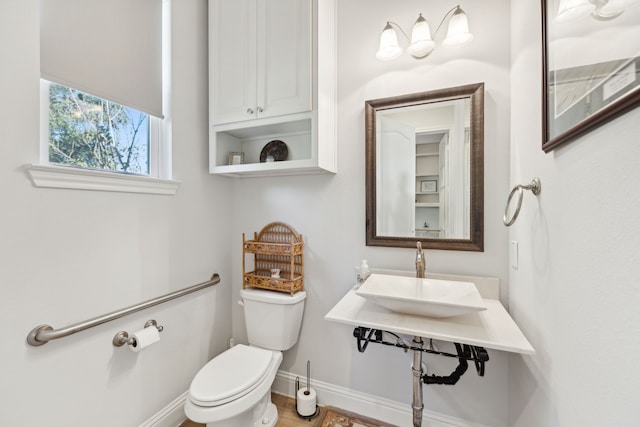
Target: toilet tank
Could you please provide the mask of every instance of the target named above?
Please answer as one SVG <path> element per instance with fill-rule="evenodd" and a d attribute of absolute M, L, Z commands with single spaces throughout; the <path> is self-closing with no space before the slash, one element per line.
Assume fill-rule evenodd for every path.
<path fill-rule="evenodd" d="M 306 292 L 297 292 L 292 296 L 288 293 L 251 288 L 241 289 L 240 295 L 244 305 L 244 312 L 249 344 L 267 349 L 279 351 L 288 350 L 297 342 L 302 321 Z"/>

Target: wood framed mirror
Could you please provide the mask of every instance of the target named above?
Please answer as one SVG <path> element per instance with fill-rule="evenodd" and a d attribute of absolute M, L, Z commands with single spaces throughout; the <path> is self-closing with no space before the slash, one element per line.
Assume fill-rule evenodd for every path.
<path fill-rule="evenodd" d="M 483 251 L 484 201 L 484 83 L 478 83 L 457 87 L 365 101 L 366 151 L 366 246 L 379 246 L 415 248 L 418 241 L 427 249 Z"/>

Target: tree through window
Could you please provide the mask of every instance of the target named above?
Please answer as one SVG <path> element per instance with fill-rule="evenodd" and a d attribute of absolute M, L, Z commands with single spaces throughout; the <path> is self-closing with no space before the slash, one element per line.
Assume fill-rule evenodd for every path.
<path fill-rule="evenodd" d="M 149 175 L 149 116 L 141 112 L 71 88 L 52 83 L 49 87 L 49 162 L 63 165 L 133 174 Z"/>

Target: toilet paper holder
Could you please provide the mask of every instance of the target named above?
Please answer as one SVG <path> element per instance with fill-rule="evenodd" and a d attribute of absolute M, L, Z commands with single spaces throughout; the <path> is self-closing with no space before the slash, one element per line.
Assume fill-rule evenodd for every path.
<path fill-rule="evenodd" d="M 311 414 L 304 414 L 300 413 L 298 406 L 298 396 L 300 389 L 300 378 L 296 376 L 295 383 L 295 402 L 296 412 L 299 417 L 306 420 L 310 420 L 318 415 L 320 411 L 319 407 L 316 400 L 315 404 L 315 411 Z M 304 394 L 307 395 L 311 392 L 310 381 L 310 361 L 307 361 L 307 368 L 306 391 L 304 391 Z M 315 391 L 312 392 L 315 393 Z"/>
<path fill-rule="evenodd" d="M 120 347 L 126 344 L 129 345 L 133 345 L 136 339 L 132 337 L 130 339 L 128 332 L 124 331 L 119 331 L 114 337 L 112 341 L 113 345 L 117 347 Z M 157 324 L 156 320 L 151 319 L 145 323 L 144 328 L 153 327 L 157 328 L 158 332 L 162 332 L 164 328 L 160 325 Z"/>

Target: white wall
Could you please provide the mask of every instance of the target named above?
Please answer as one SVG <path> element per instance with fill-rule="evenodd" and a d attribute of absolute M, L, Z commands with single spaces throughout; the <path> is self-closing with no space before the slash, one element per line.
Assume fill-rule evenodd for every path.
<path fill-rule="evenodd" d="M 415 250 L 365 246 L 364 100 L 485 81 L 485 163 L 485 251 L 480 253 L 426 250 L 428 271 L 499 276 L 505 296 L 507 288 L 507 231 L 501 221 L 504 198 L 508 191 L 509 167 L 509 1 L 469 2 L 462 5 L 469 17 L 475 37 L 473 44 L 458 50 L 448 50 L 440 45 L 428 59 L 418 61 L 405 54 L 395 62 L 381 63 L 375 59 L 379 35 L 387 20 L 397 21 L 409 31 L 420 11 L 429 20 L 434 29 L 447 11 L 458 3 L 452 2 L 431 3 L 418 0 L 391 2 L 384 0 L 350 0 L 338 2 L 338 163 L 338 174 L 334 176 L 278 177 L 233 181 L 234 217 L 232 228 L 233 293 L 236 300 L 241 284 L 241 233 L 251 236 L 270 221 L 285 221 L 303 235 L 305 246 L 305 285 L 308 297 L 299 344 L 286 353 L 281 369 L 305 376 L 307 359 L 311 361 L 312 378 L 405 403 L 410 409 L 412 380 L 410 356 L 398 350 L 372 344 L 363 355 L 357 351 L 350 327 L 327 322 L 322 318 L 353 285 L 355 267 L 366 257 L 372 267 L 414 269 Z M 486 376 L 480 379 L 472 368 L 455 387 L 425 386 L 425 409 L 492 426 L 507 426 L 507 355 L 491 351 Z M 427 355 L 426 362 L 435 373 L 449 374 L 456 363 Z M 241 309 L 234 303 L 234 338 L 246 340 Z"/>
<path fill-rule="evenodd" d="M 36 0 L 0 1 L 0 179 L 3 188 L 0 212 L 0 361 L 0 424 L 4 426 L 82 426 L 110 427 L 138 425 L 183 392 L 202 363 L 225 348 L 231 333 L 229 231 L 230 211 L 226 203 L 231 194 L 226 180 L 207 175 L 206 1 L 174 1 L 173 138 L 174 177 L 183 182 L 176 197 L 33 188 L 22 166 L 38 160 L 39 81 L 38 14 Z M 34 326 L 46 323 L 58 328 L 150 299 L 208 279 L 216 271 L 223 279 L 217 286 L 39 347 L 30 347 L 25 337 Z M 135 331 L 152 317 L 165 327 L 160 342 L 138 354 L 111 345 L 112 338 L 118 330 Z"/>
<path fill-rule="evenodd" d="M 350 327 L 324 322 L 323 316 L 353 284 L 353 268 L 365 257 L 371 266 L 413 269 L 414 251 L 364 246 L 364 100 L 481 81 L 485 81 L 485 253 L 426 251 L 430 271 L 498 276 L 502 281 L 503 300 L 538 352 L 534 357 L 510 356 L 492 351 L 485 378 L 478 378 L 471 369 L 455 387 L 424 386 L 426 410 L 491 426 L 522 426 L 635 425 L 635 385 L 640 379 L 633 357 L 640 349 L 635 326 L 640 324 L 640 262 L 635 242 L 640 220 L 635 213 L 640 204 L 634 186 L 638 179 L 640 110 L 636 110 L 547 155 L 540 150 L 540 35 L 538 2 L 496 0 L 464 6 L 477 39 L 471 45 L 453 53 L 440 47 L 427 59 L 419 62 L 405 55 L 391 64 L 374 60 L 378 35 L 388 18 L 408 29 L 421 11 L 434 26 L 452 4 L 427 4 L 423 1 L 352 0 L 339 2 L 339 171 L 338 175 L 235 180 L 208 176 L 206 161 L 206 2 L 174 2 L 174 174 L 183 184 L 175 197 L 38 189 L 30 184 L 21 166 L 36 161 L 38 153 L 38 34 L 37 1 L 0 1 L 0 176 L 4 188 L 0 214 L 0 359 L 3 363 L 0 385 L 0 425 L 53 425 L 136 426 L 186 389 L 193 375 L 209 357 L 225 349 L 233 325 L 234 338 L 245 339 L 242 313 L 234 303 L 240 288 L 241 232 L 252 233 L 271 221 L 286 221 L 304 235 L 306 284 L 309 295 L 300 343 L 286 354 L 281 369 L 304 376 L 307 359 L 312 361 L 312 378 L 405 403 L 411 400 L 410 358 L 398 350 L 372 346 L 362 355 L 356 351 Z M 26 334 L 40 322 L 61 327 L 205 280 L 216 270 L 224 279 L 217 287 L 34 349 L 25 343 Z M 110 344 L 118 330 L 134 331 L 152 316 L 165 326 L 161 342 L 137 355 Z M 501 223 L 502 210 L 510 187 L 536 177 L 542 178 L 543 192 L 537 199 L 527 193 L 521 217 L 509 231 Z M 520 242 L 520 269 L 509 270 L 507 244 L 510 239 Z M 435 373 L 449 373 L 452 362 L 427 356 L 425 361 Z M 80 227 L 96 234 L 73 233 Z"/>
<path fill-rule="evenodd" d="M 536 176 L 541 177 L 542 191 L 537 199 L 527 193 L 520 217 L 511 229 L 509 239 L 519 241 L 520 255 L 519 269 L 510 271 L 510 306 L 512 314 L 538 353 L 533 357 L 510 357 L 509 384 L 509 425 L 514 427 L 563 426 L 638 426 L 638 385 L 640 376 L 635 355 L 640 351 L 638 328 L 640 321 L 640 257 L 637 244 L 640 230 L 640 200 L 636 186 L 640 178 L 639 159 L 640 109 L 635 110 L 548 154 L 541 151 L 541 88 L 541 35 L 538 23 L 539 3 L 513 0 L 512 5 L 512 63 L 511 184 L 526 183 Z"/>

